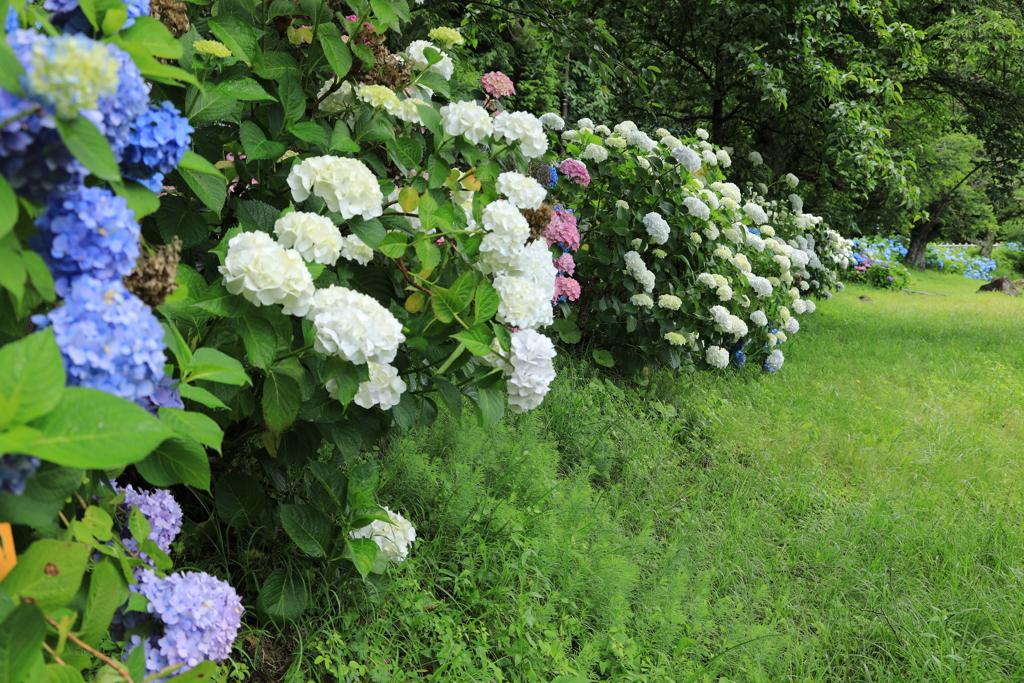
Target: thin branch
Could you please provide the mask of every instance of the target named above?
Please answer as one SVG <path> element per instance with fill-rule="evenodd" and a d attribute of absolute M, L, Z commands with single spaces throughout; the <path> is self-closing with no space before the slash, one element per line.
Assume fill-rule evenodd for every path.
<path fill-rule="evenodd" d="M 391 259 L 399 268 L 408 283 L 417 289 L 423 292 L 428 296 L 432 296 L 432 292 L 429 290 L 423 287 L 414 281 L 408 271 L 402 259 Z"/>
<path fill-rule="evenodd" d="M 67 638 L 76 645 L 92 655 L 112 668 L 129 683 L 134 683 L 130 673 L 124 665 L 90 646 L 72 633 L 68 632 Z M 48 624 L 60 632 L 60 625 L 53 619 L 47 616 L 45 618 Z"/>
<path fill-rule="evenodd" d="M 64 666 L 65 664 L 63 660 L 58 656 L 56 654 L 52 648 L 44 641 L 43 646 L 44 649 L 58 665 Z"/>
<path fill-rule="evenodd" d="M 888 616 L 884 611 L 879 611 L 862 608 L 857 608 L 862 611 L 881 616 L 885 619 L 890 629 L 896 638 L 900 646 L 904 648 L 904 644 L 897 631 Z"/>

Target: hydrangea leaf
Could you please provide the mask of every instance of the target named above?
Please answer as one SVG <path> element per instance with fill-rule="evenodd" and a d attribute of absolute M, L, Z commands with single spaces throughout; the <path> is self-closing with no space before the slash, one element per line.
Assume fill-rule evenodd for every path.
<path fill-rule="evenodd" d="M 250 102 L 265 101 L 276 101 L 275 97 L 269 93 L 255 79 L 243 77 L 233 79 L 215 86 L 216 90 L 222 94 L 240 101 Z"/>
<path fill-rule="evenodd" d="M 48 614 L 66 605 L 75 595 L 82 581 L 90 555 L 89 547 L 80 543 L 60 541 L 55 539 L 40 539 L 31 544 L 19 558 L 18 563 L 0 584 L 4 591 L 12 597 L 24 599 L 31 598 L 43 614 Z"/>
<path fill-rule="evenodd" d="M 237 57 L 250 66 L 253 62 L 254 56 L 258 49 L 258 44 L 259 35 L 252 25 L 231 14 L 221 14 L 216 17 L 209 19 L 209 28 L 220 41 Z"/>
<path fill-rule="evenodd" d="M 128 590 L 119 570 L 111 560 L 105 559 L 95 565 L 90 574 L 88 594 L 81 626 L 78 631 L 78 636 L 89 645 L 96 646 L 106 635 L 115 611 L 127 598 Z"/>
<path fill-rule="evenodd" d="M 44 462 L 33 476 L 28 479 L 24 492 L 18 497 L 9 492 L 0 493 L 0 519 L 15 524 L 23 524 L 45 533 L 56 533 L 58 528 L 56 515 L 66 499 L 81 483 L 84 470 L 57 466 Z"/>
<path fill-rule="evenodd" d="M 152 55 L 156 57 L 174 60 L 179 59 L 182 55 L 183 50 L 181 45 L 160 21 L 148 16 L 135 17 L 134 24 L 115 37 L 115 42 L 119 44 L 123 42 L 135 44 L 142 46 Z M 93 0 L 88 0 L 89 5 L 93 5 Z M 84 11 L 86 5 L 80 4 Z"/>
<path fill-rule="evenodd" d="M 493 286 L 489 282 L 485 281 L 477 286 L 475 300 L 475 313 L 477 322 L 486 322 L 496 315 L 499 303 L 499 296 Z"/>
<path fill-rule="evenodd" d="M 235 359 L 215 349 L 208 347 L 203 347 L 196 350 L 193 355 L 193 363 L 182 370 L 187 373 L 189 382 L 200 380 L 236 385 L 242 385 L 252 383 L 241 363 Z"/>
<path fill-rule="evenodd" d="M 219 214 L 223 208 L 227 195 L 227 185 L 225 177 L 211 164 L 203 158 L 191 151 L 187 150 L 178 169 L 179 173 L 198 198 L 209 208 Z"/>
<path fill-rule="evenodd" d="M 102 180 L 115 181 L 121 180 L 119 169 L 108 140 L 90 120 L 80 116 L 74 119 L 56 121 L 58 132 L 68 149 L 89 171 Z"/>
<path fill-rule="evenodd" d="M 434 385 L 440 395 L 443 402 L 457 420 L 461 422 L 463 407 L 462 393 L 454 384 L 444 379 L 438 378 L 434 378 Z"/>
<path fill-rule="evenodd" d="M 57 406 L 64 391 L 65 373 L 60 353 L 51 328 L 28 336 L 0 348 L 0 427 L 15 424 L 23 424 L 47 414 Z"/>
<path fill-rule="evenodd" d="M 368 246 L 372 248 L 378 248 L 384 239 L 387 233 L 380 221 L 376 219 L 364 220 L 354 218 L 349 221 L 349 226 L 354 233 Z"/>
<path fill-rule="evenodd" d="M 229 409 L 226 404 L 210 392 L 203 388 L 191 385 L 181 384 L 179 388 L 181 396 L 188 399 L 210 408 L 221 409 Z"/>
<path fill-rule="evenodd" d="M 238 319 L 236 328 L 246 350 L 246 356 L 251 364 L 264 370 L 268 369 L 274 362 L 278 347 L 277 335 L 273 326 L 270 322 L 258 314 L 258 309 L 254 309 L 246 315 Z"/>
<path fill-rule="evenodd" d="M 257 521 L 267 504 L 266 495 L 258 481 L 249 475 L 228 473 L 219 477 L 214 487 L 214 500 L 218 515 L 228 526 L 239 526 L 243 524 L 251 524 Z"/>
<path fill-rule="evenodd" d="M 346 539 L 344 558 L 349 560 L 364 579 L 372 568 L 379 552 L 379 548 L 373 540 L 369 539 Z"/>
<path fill-rule="evenodd" d="M 312 557 L 327 557 L 329 553 L 329 548 L 333 527 L 331 520 L 321 512 L 312 506 L 301 504 L 284 504 L 279 507 L 281 521 L 286 533 L 301 550 Z"/>
<path fill-rule="evenodd" d="M 224 434 L 222 429 L 212 419 L 201 413 L 193 412 L 188 412 L 174 408 L 160 407 L 159 416 L 162 422 L 172 429 L 178 435 L 198 442 L 215 450 L 219 453 Z"/>
<path fill-rule="evenodd" d="M 295 621 L 305 612 L 308 600 L 306 589 L 299 575 L 293 572 L 288 568 L 278 568 L 269 575 L 261 587 L 257 599 L 257 610 L 272 621 L 279 624 Z"/>
<path fill-rule="evenodd" d="M 348 479 L 338 468 L 318 461 L 311 461 L 309 465 L 311 474 L 323 487 L 331 499 L 339 513 L 343 513 L 347 503 L 347 497 Z"/>
<path fill-rule="evenodd" d="M 174 437 L 167 440 L 145 459 L 135 464 L 136 468 L 146 481 L 154 485 L 163 487 L 181 483 L 188 484 L 204 490 L 210 490 L 210 471 L 209 462 L 205 451 L 201 445 L 194 441 Z"/>
<path fill-rule="evenodd" d="M 484 428 L 490 428 L 499 423 L 505 411 L 505 396 L 502 389 L 494 387 L 477 387 L 475 396 L 472 403 L 478 418 L 478 424 Z"/>
<path fill-rule="evenodd" d="M 20 209 L 18 203 L 17 198 L 12 188 L 4 177 L 0 175 L 0 238 L 5 237 L 9 233 L 16 223 L 18 218 Z"/>
<path fill-rule="evenodd" d="M 394 231 L 387 234 L 378 246 L 378 249 L 388 257 L 397 259 L 403 257 L 408 247 L 408 237 L 399 231 Z"/>
<path fill-rule="evenodd" d="M 278 87 L 278 97 L 285 111 L 285 119 L 290 123 L 294 123 L 300 120 L 304 116 L 306 105 L 306 98 L 302 88 L 301 81 L 297 79 L 285 78 L 280 81 Z"/>
<path fill-rule="evenodd" d="M 278 159 L 287 149 L 284 143 L 268 140 L 262 129 L 254 121 L 244 121 L 240 127 L 239 136 L 247 157 L 254 160 L 265 159 Z"/>
<path fill-rule="evenodd" d="M 11 612 L 0 624 L 0 681 L 23 681 L 41 657 L 42 646 L 46 633 L 46 625 L 43 614 L 36 605 L 22 603 Z"/>
<path fill-rule="evenodd" d="M 263 417 L 268 429 L 275 432 L 281 432 L 288 428 L 296 419 L 302 401 L 299 383 L 284 372 L 269 371 L 264 382 L 261 406 Z"/>
<path fill-rule="evenodd" d="M 452 336 L 463 343 L 472 354 L 480 356 L 486 356 L 493 353 L 491 346 L 494 335 L 491 329 L 485 324 L 480 324 Z"/>
<path fill-rule="evenodd" d="M 69 386 L 64 391 L 56 408 L 33 424 L 44 436 L 28 445 L 25 452 L 61 465 L 94 469 L 111 469 L 140 461 L 164 440 L 171 436 L 171 431 L 141 407 L 129 401 L 98 390 Z"/>
<path fill-rule="evenodd" d="M 7 91 L 12 94 L 21 97 L 24 93 L 20 81 L 25 74 L 24 68 L 15 56 L 14 52 L 10 45 L 5 41 L 0 41 L 0 88 Z"/>
<path fill-rule="evenodd" d="M 357 465 L 350 470 L 347 492 L 347 500 L 349 507 L 353 509 L 366 506 L 375 505 L 374 497 L 378 488 L 379 476 L 376 464 L 369 462 L 364 462 Z"/>
<path fill-rule="evenodd" d="M 352 55 L 347 45 L 338 36 L 325 32 L 321 31 L 318 38 L 327 60 L 337 77 L 344 78 L 348 73 L 351 68 L 352 62 Z"/>

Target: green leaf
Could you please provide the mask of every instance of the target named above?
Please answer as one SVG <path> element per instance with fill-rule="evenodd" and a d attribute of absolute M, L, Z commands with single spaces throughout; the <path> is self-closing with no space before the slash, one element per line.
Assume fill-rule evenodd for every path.
<path fill-rule="evenodd" d="M 157 211 L 160 206 L 160 199 L 155 193 L 138 182 L 126 178 L 124 182 L 111 182 L 111 186 L 118 195 L 126 199 L 129 209 L 134 210 L 136 221 Z"/>
<path fill-rule="evenodd" d="M 231 14 L 224 13 L 208 20 L 210 29 L 218 39 L 228 47 L 232 54 L 247 64 L 251 65 L 258 48 L 257 44 L 259 35 L 251 24 Z"/>
<path fill-rule="evenodd" d="M 110 559 L 104 559 L 95 565 L 91 572 L 86 606 L 78 632 L 78 636 L 89 645 L 97 646 L 106 635 L 112 618 L 117 609 L 127 598 L 127 587 L 117 566 Z"/>
<path fill-rule="evenodd" d="M 575 322 L 569 319 L 564 318 L 555 320 L 552 326 L 554 330 L 558 333 L 559 337 L 563 343 L 573 344 L 578 343 L 581 339 L 581 332 Z"/>
<path fill-rule="evenodd" d="M 64 391 L 65 373 L 62 359 L 51 328 L 0 347 L 0 428 L 13 424 L 23 424 L 47 414 L 57 406 Z"/>
<path fill-rule="evenodd" d="M 0 246 L 0 288 L 7 289 L 12 295 L 16 301 L 20 302 L 24 295 L 25 284 L 27 280 L 27 272 L 23 263 L 20 250 Z M 10 241 L 16 241 L 12 235 Z"/>
<path fill-rule="evenodd" d="M 146 517 L 136 505 L 132 505 L 128 524 L 130 533 L 135 540 L 140 543 L 148 538 L 152 530 L 151 524 Z"/>
<path fill-rule="evenodd" d="M 331 21 L 333 13 L 329 7 L 321 0 L 301 0 L 300 6 L 302 14 L 304 14 L 310 19 L 310 23 L 315 27 Z"/>
<path fill-rule="evenodd" d="M 61 541 L 54 539 L 41 539 L 32 543 L 0 585 L 9 596 L 23 600 L 30 598 L 44 614 L 48 614 L 66 605 L 75 595 L 82 581 L 91 551 L 86 544 Z"/>
<path fill-rule="evenodd" d="M 187 368 L 188 382 L 203 380 L 234 385 L 242 385 L 250 383 L 249 378 L 240 362 L 218 350 L 203 346 L 195 351 L 193 357 L 193 363 Z"/>
<path fill-rule="evenodd" d="M 215 88 L 217 92 L 224 95 L 240 101 L 252 102 L 257 101 L 276 101 L 275 97 L 269 93 L 255 79 L 243 77 L 233 79 L 217 85 Z"/>
<path fill-rule="evenodd" d="M 473 403 L 476 410 L 479 426 L 488 429 L 500 422 L 505 410 L 505 397 L 501 389 L 478 387 L 476 397 Z"/>
<path fill-rule="evenodd" d="M 278 568 L 273 571 L 264 582 L 260 590 L 257 600 L 257 610 L 262 614 L 278 624 L 283 624 L 295 621 L 305 612 L 307 603 L 307 593 L 300 576 L 289 568 Z"/>
<path fill-rule="evenodd" d="M 352 55 L 347 45 L 337 36 L 328 34 L 327 32 L 320 32 L 318 38 L 328 62 L 338 78 L 343 79 L 348 73 L 352 64 Z"/>
<path fill-rule="evenodd" d="M 380 142 L 392 140 L 395 136 L 393 125 L 387 117 L 381 114 L 375 114 L 372 118 L 366 119 L 361 119 L 357 124 L 354 133 L 355 140 L 369 142 Z"/>
<path fill-rule="evenodd" d="M 343 406 L 347 406 L 352 401 L 359 389 L 360 383 L 368 380 L 367 365 L 358 366 L 336 356 L 331 356 L 327 361 L 323 381 L 334 380 L 337 384 L 338 399 Z"/>
<path fill-rule="evenodd" d="M 229 409 L 226 404 L 210 392 L 203 388 L 185 384 L 181 384 L 178 388 L 182 397 L 194 401 L 210 408 L 221 409 Z"/>
<path fill-rule="evenodd" d="M 327 147 L 328 143 L 329 135 L 328 131 L 313 121 L 303 121 L 289 126 L 288 131 L 298 139 L 320 147 Z"/>
<path fill-rule="evenodd" d="M 30 444 L 26 452 L 48 461 L 67 466 L 89 469 L 111 469 L 139 461 L 171 435 L 171 431 L 143 408 L 129 401 L 98 390 L 78 387 L 67 387 L 56 408 L 33 424 L 43 433 L 42 437 Z"/>
<path fill-rule="evenodd" d="M 441 259 L 441 253 L 439 248 L 428 238 L 416 242 L 414 246 L 417 256 L 420 261 L 420 266 L 422 270 L 430 270 L 438 265 Z"/>
<path fill-rule="evenodd" d="M 28 479 L 24 492 L 19 497 L 7 491 L 0 494 L 0 519 L 13 524 L 23 524 L 48 533 L 55 533 L 57 529 L 57 513 L 63 506 L 64 502 L 82 482 L 83 470 L 56 466 L 45 462 L 33 477 Z"/>
<path fill-rule="evenodd" d="M 214 486 L 214 497 L 217 513 L 224 522 L 230 526 L 237 526 L 253 524 L 259 519 L 267 504 L 267 498 L 262 487 L 256 479 L 248 475 L 240 474 L 225 474 L 220 477 Z"/>
<path fill-rule="evenodd" d="M 379 473 L 376 464 L 372 462 L 361 462 L 350 470 L 347 492 L 347 501 L 350 508 L 354 509 L 374 505 L 379 482 Z"/>
<path fill-rule="evenodd" d="M 375 249 L 381 244 L 387 233 L 380 221 L 376 219 L 364 220 L 354 218 L 349 220 L 349 226 L 356 235 L 368 246 Z"/>
<path fill-rule="evenodd" d="M 193 302 L 194 305 L 202 310 L 221 317 L 235 318 L 244 316 L 250 310 L 251 306 L 241 295 L 232 294 L 225 289 L 222 280 L 218 280 L 208 287 L 200 300 Z M 225 236 L 225 243 L 229 240 L 229 236 Z"/>
<path fill-rule="evenodd" d="M 269 52 L 267 53 L 257 53 L 258 61 L 254 66 L 254 70 L 258 76 L 270 80 L 278 81 L 287 78 L 301 78 L 301 72 L 297 60 L 286 52 Z"/>
<path fill-rule="evenodd" d="M 246 121 L 241 124 L 239 134 L 241 142 L 249 159 L 257 160 L 262 159 L 278 159 L 283 155 L 287 148 L 284 143 L 268 140 L 262 129 L 254 121 Z"/>
<path fill-rule="evenodd" d="M 605 367 L 614 367 L 615 363 L 614 359 L 609 351 L 602 349 L 594 349 L 592 352 L 592 357 L 595 362 Z"/>
<path fill-rule="evenodd" d="M 275 223 L 279 216 L 279 210 L 270 205 L 258 200 L 242 200 L 237 203 L 236 209 L 241 226 L 248 231 L 261 230 L 272 232 Z"/>
<path fill-rule="evenodd" d="M 408 236 L 398 231 L 392 231 L 386 235 L 377 248 L 388 257 L 397 259 L 403 256 L 408 247 Z"/>
<path fill-rule="evenodd" d="M 259 309 L 254 309 L 238 320 L 237 330 L 243 342 L 249 363 L 266 371 L 272 365 L 275 359 L 278 345 L 278 339 L 274 328 L 269 321 L 259 315 Z"/>
<path fill-rule="evenodd" d="M 332 151 L 347 152 L 359 152 L 360 150 L 358 143 L 351 139 L 351 134 L 347 125 L 344 121 L 340 120 L 335 123 L 330 142 L 330 148 Z"/>
<path fill-rule="evenodd" d="M 5 178 L 0 175 L 0 240 L 9 233 L 16 223 L 18 218 L 20 209 L 15 193 Z"/>
<path fill-rule="evenodd" d="M 209 683 L 218 680 L 219 665 L 213 661 L 204 661 L 184 673 L 175 675 L 168 679 L 168 683 Z"/>
<path fill-rule="evenodd" d="M 13 49 L 6 41 L 0 41 L 0 88 L 20 97 L 24 97 L 24 92 L 19 81 L 25 74 L 24 68 L 15 56 Z"/>
<path fill-rule="evenodd" d="M 41 655 L 42 647 L 46 633 L 46 624 L 43 614 L 37 606 L 25 603 L 21 603 L 0 624 L 0 681 L 8 681 L 14 683 L 21 681 L 28 675 Z"/>
<path fill-rule="evenodd" d="M 208 238 L 209 227 L 201 215 L 189 209 L 189 202 L 186 198 L 170 194 L 166 194 L 159 199 L 160 205 L 154 217 L 159 234 L 165 244 L 171 244 L 176 237 L 182 240 L 182 248 L 186 249 L 196 246 Z"/>
<path fill-rule="evenodd" d="M 442 133 L 440 112 L 431 105 L 425 104 L 420 105 L 415 105 L 426 128 L 439 137 Z"/>
<path fill-rule="evenodd" d="M 128 17 L 127 9 L 120 7 L 115 7 L 106 11 L 101 24 L 102 32 L 108 36 L 117 33 L 124 25 L 127 21 Z"/>
<path fill-rule="evenodd" d="M 423 147 L 416 139 L 409 137 L 403 137 L 388 143 L 388 147 L 396 161 L 407 169 L 413 169 L 417 168 L 423 154 Z"/>
<path fill-rule="evenodd" d="M 351 513 L 350 528 L 354 530 L 363 528 L 375 521 L 381 521 L 391 524 L 391 518 L 386 509 L 374 506 L 355 508 Z"/>
<path fill-rule="evenodd" d="M 296 419 L 302 401 L 299 383 L 291 377 L 273 368 L 267 375 L 263 385 L 262 406 L 262 414 L 268 429 L 275 432 L 281 432 L 288 428 Z"/>
<path fill-rule="evenodd" d="M 134 24 L 115 37 L 114 42 L 118 44 L 128 43 L 144 47 L 151 56 L 172 60 L 178 60 L 182 55 L 182 46 L 159 20 L 146 16 L 136 17 Z M 80 5 L 85 10 L 84 5 Z"/>
<path fill-rule="evenodd" d="M 102 180 L 113 181 L 121 180 L 119 169 L 109 143 L 106 138 L 90 120 L 80 116 L 71 120 L 56 120 L 56 126 L 61 137 L 68 149 L 89 171 Z"/>
<path fill-rule="evenodd" d="M 443 322 L 447 323 L 452 322 L 459 313 L 466 308 L 467 303 L 452 291 L 439 288 L 434 288 L 431 293 L 431 303 L 436 317 Z"/>
<path fill-rule="evenodd" d="M 202 446 L 194 441 L 174 437 L 167 440 L 145 459 L 136 464 L 136 468 L 147 481 L 155 486 L 164 487 L 182 483 L 197 487 L 203 490 L 210 490 L 210 466 L 206 453 Z"/>
<path fill-rule="evenodd" d="M 229 117 L 238 105 L 238 101 L 228 95 L 219 89 L 213 88 L 202 90 L 195 86 L 190 86 L 186 94 L 185 111 L 190 121 L 194 123 L 212 123 L 220 121 Z"/>
<path fill-rule="evenodd" d="M 29 280 L 33 286 L 46 302 L 51 302 L 56 298 L 55 287 L 52 275 L 48 267 L 41 257 L 34 251 L 27 250 L 22 253 L 22 262 L 28 274 Z"/>
<path fill-rule="evenodd" d="M 441 74 L 431 71 L 425 71 L 420 73 L 417 82 L 418 85 L 425 86 L 433 90 L 444 98 L 448 98 L 450 94 L 450 83 Z"/>
<path fill-rule="evenodd" d="M 304 115 L 306 106 L 306 98 L 299 79 L 287 78 L 279 82 L 278 89 L 278 93 L 279 99 L 285 110 L 285 119 L 289 122 L 293 123 L 302 119 Z"/>
<path fill-rule="evenodd" d="M 446 380 L 439 378 L 434 378 L 434 384 L 444 403 L 457 420 L 461 421 L 463 406 L 462 393 L 454 384 Z"/>
<path fill-rule="evenodd" d="M 84 683 L 84 679 L 79 670 L 67 664 L 62 665 L 53 663 L 55 664 L 47 664 L 45 668 L 47 676 L 46 683 Z"/>
<path fill-rule="evenodd" d="M 309 463 L 310 471 L 314 477 L 326 490 L 339 513 L 344 513 L 347 502 L 347 492 L 348 480 L 335 466 L 313 460 Z"/>
<path fill-rule="evenodd" d="M 295 544 L 304 552 L 313 557 L 327 557 L 329 553 L 329 546 L 333 529 L 333 525 L 330 519 L 314 507 L 303 504 L 282 504 L 279 509 L 282 524 L 286 532 Z"/>
<path fill-rule="evenodd" d="M 494 334 L 486 324 L 479 324 L 469 329 L 453 335 L 453 337 L 463 343 L 469 351 L 475 355 L 482 356 L 486 356 L 494 353 L 491 344 L 494 338 Z"/>
<path fill-rule="evenodd" d="M 345 552 L 344 557 L 350 560 L 364 580 L 373 566 L 380 548 L 373 539 L 358 538 L 360 539 L 347 539 L 345 543 Z"/>
<path fill-rule="evenodd" d="M 224 176 L 207 160 L 191 151 L 186 151 L 178 170 L 184 180 L 200 200 L 209 208 L 218 214 L 222 211 L 227 195 L 227 182 Z"/>
<path fill-rule="evenodd" d="M 179 409 L 160 407 L 159 416 L 162 422 L 174 431 L 179 436 L 196 441 L 215 450 L 219 453 L 224 434 L 222 430 L 215 421 L 201 413 L 184 411 Z"/>

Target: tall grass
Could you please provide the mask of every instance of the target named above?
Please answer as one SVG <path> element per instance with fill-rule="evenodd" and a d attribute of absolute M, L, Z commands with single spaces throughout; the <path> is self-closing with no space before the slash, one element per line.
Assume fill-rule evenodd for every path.
<path fill-rule="evenodd" d="M 485 432 L 444 415 L 433 428 L 402 435 L 379 458 L 385 480 L 380 499 L 414 520 L 420 536 L 410 561 L 370 584 L 315 577 L 317 614 L 299 629 L 303 647 L 285 680 L 346 681 L 700 682 L 857 681 L 1024 681 L 1024 535 L 1020 502 L 1024 349 L 1019 343 L 1024 303 L 1001 295 L 973 294 L 978 282 L 925 273 L 911 287 L 947 297 L 850 289 L 802 320 L 803 331 L 784 346 L 786 366 L 772 377 L 753 372 L 684 376 L 655 374 L 644 387 L 612 380 L 569 358 L 542 408 Z"/>

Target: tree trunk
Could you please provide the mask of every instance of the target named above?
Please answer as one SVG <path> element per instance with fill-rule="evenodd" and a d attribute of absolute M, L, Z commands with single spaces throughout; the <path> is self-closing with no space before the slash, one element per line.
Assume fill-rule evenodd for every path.
<path fill-rule="evenodd" d="M 915 225 L 911 233 L 911 241 L 904 262 L 909 268 L 914 268 L 921 271 L 925 271 L 926 261 L 926 248 L 931 239 L 938 234 L 941 229 L 941 223 L 929 220 Z"/>
<path fill-rule="evenodd" d="M 980 246 L 981 247 L 979 255 L 984 258 L 991 258 L 996 238 L 996 233 L 993 231 L 988 231 L 984 236 Z"/>

